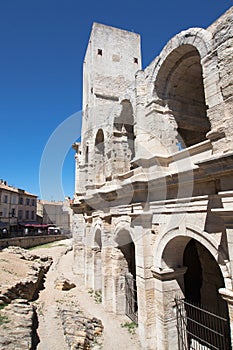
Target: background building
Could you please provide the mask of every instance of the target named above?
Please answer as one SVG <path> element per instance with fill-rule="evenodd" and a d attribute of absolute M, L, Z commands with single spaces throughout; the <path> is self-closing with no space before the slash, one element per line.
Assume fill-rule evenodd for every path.
<path fill-rule="evenodd" d="M 57 201 L 59 202 L 54 201 L 38 200 L 37 205 L 37 218 L 40 223 L 46 225 L 54 225 L 57 227 L 54 229 L 59 228 L 60 232 L 65 234 L 69 234 L 71 233 L 72 221 L 73 212 L 71 208 L 70 207 L 70 199 L 68 198 L 64 201 Z"/>
<path fill-rule="evenodd" d="M 8 185 L 6 181 L 1 180 L 0 183 L 0 227 L 1 231 L 5 230 L 9 233 L 19 233 L 20 229 L 24 224 L 36 222 L 37 200 L 37 196 L 26 191 L 25 190 L 16 188 Z"/>

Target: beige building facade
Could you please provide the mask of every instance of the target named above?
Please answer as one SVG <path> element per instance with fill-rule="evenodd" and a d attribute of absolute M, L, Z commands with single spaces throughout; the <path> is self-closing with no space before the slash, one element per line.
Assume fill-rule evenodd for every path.
<path fill-rule="evenodd" d="M 70 234 L 71 232 L 73 216 L 72 210 L 70 206 L 70 199 L 68 198 L 67 197 L 65 201 L 56 201 L 40 200 L 40 198 L 37 202 L 37 216 L 38 220 L 41 224 L 48 225 L 56 225 L 57 228 L 59 228 L 59 232 L 66 234 Z M 51 231 L 52 233 L 52 228 Z"/>
<path fill-rule="evenodd" d="M 7 230 L 8 235 L 10 232 L 15 233 L 20 232 L 20 224 L 25 224 L 36 221 L 37 201 L 37 196 L 26 191 L 9 185 L 6 181 L 0 179 L 0 230 Z"/>
<path fill-rule="evenodd" d="M 233 143 L 233 7 L 208 28 L 190 28 L 174 36 L 149 66 L 142 70 L 141 59 L 140 35 L 94 22 L 84 61 L 83 76 L 83 109 L 82 142 L 74 144 L 76 164 L 76 175 L 73 230 L 74 240 L 74 270 L 87 287 L 102 291 L 102 300 L 106 311 L 127 315 L 138 324 L 138 330 L 142 349 L 230 349 L 233 329 Z M 222 326 L 211 326 L 214 322 L 222 319 Z M 215 314 L 213 322 L 205 309 Z"/>

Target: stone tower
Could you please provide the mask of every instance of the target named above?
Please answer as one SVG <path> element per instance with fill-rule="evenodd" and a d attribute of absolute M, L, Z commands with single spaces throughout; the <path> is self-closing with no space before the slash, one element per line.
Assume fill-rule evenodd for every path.
<path fill-rule="evenodd" d="M 97 23 L 94 23 L 92 29 L 83 65 L 83 108 L 86 119 L 83 126 L 83 133 L 90 127 L 99 127 L 102 122 L 105 122 L 106 114 L 101 112 L 101 108 L 98 108 L 98 118 L 96 125 L 89 112 L 90 110 L 92 114 L 96 114 L 93 110 L 98 106 L 108 105 L 119 101 L 119 97 L 134 80 L 136 72 L 141 69 L 141 58 L 140 35 L 135 33 Z"/>
<path fill-rule="evenodd" d="M 79 174 L 76 178 L 76 193 L 80 194 L 86 192 L 87 189 L 94 188 L 96 183 L 104 182 L 110 171 L 103 165 L 105 161 L 103 155 L 108 153 L 107 145 L 103 151 L 104 140 L 112 133 L 107 129 L 113 125 L 114 113 L 114 108 L 119 109 L 119 98 L 134 81 L 136 72 L 141 69 L 141 54 L 140 35 L 135 33 L 97 23 L 94 22 L 87 48 L 83 66 L 83 109 L 82 132 L 82 144 L 78 151 L 79 157 L 76 157 L 76 173 Z"/>
<path fill-rule="evenodd" d="M 140 70 L 140 37 L 136 34 L 94 23 L 84 63 L 83 125 L 81 145 L 75 143 L 77 168 L 76 179 L 76 195 L 72 207 L 74 211 L 74 268 L 79 282 L 83 281 L 86 287 L 102 292 L 102 302 L 106 311 L 125 315 L 138 324 L 138 332 L 142 350 L 179 350 L 185 343 L 186 348 L 231 349 L 233 342 L 233 142 L 233 49 L 233 7 L 208 28 L 190 28 L 175 35 L 164 47 L 159 55 L 144 70 Z M 210 314 L 215 314 L 214 318 L 224 320 L 224 326 L 219 326 L 209 318 Z M 209 322 L 205 317 L 207 309 Z"/>

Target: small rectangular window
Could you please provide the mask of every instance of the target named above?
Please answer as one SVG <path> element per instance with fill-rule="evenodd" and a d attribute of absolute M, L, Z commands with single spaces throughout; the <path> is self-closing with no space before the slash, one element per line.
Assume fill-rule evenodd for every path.
<path fill-rule="evenodd" d="M 102 56 L 102 49 L 98 49 L 98 55 Z"/>
<path fill-rule="evenodd" d="M 138 64 L 138 58 L 134 57 L 134 63 Z"/>
<path fill-rule="evenodd" d="M 4 197 L 4 203 L 8 203 L 8 196 L 6 194 Z"/>

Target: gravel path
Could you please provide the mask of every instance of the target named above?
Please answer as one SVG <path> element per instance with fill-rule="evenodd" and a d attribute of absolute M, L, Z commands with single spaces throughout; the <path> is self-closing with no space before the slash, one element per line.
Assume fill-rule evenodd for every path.
<path fill-rule="evenodd" d="M 39 255 L 47 255 L 52 256 L 54 261 L 47 275 L 45 283 L 45 289 L 40 292 L 39 298 L 36 303 L 37 307 L 39 322 L 38 334 L 40 339 L 37 350 L 66 350 L 70 348 L 65 341 L 61 319 L 59 315 L 58 310 L 68 306 L 74 309 L 81 309 L 86 317 L 96 317 L 102 321 L 104 328 L 103 334 L 98 342 L 102 345 L 96 348 L 104 350 L 116 350 L 120 349 L 131 350 L 140 350 L 137 333 L 132 335 L 120 324 L 131 321 L 125 316 L 119 316 L 105 312 L 101 304 L 97 304 L 84 287 L 80 285 L 72 271 L 73 253 L 70 249 L 72 242 L 70 239 L 54 243 L 51 248 L 41 248 L 33 251 Z M 55 281 L 65 278 L 76 284 L 76 287 L 68 291 L 63 291 L 55 289 Z"/>

